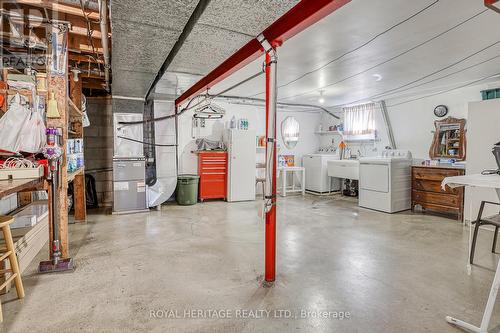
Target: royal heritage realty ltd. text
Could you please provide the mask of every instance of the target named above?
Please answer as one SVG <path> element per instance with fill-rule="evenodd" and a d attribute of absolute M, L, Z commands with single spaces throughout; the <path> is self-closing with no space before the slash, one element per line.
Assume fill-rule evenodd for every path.
<path fill-rule="evenodd" d="M 296 310 L 284 309 L 275 309 L 273 310 L 259 309 L 176 309 L 153 309 L 148 311 L 150 319 L 267 319 L 271 318 L 276 319 L 310 319 L 315 318 L 319 319 L 346 320 L 351 318 L 351 313 L 346 311 L 332 311 L 312 310 L 300 309 Z"/>

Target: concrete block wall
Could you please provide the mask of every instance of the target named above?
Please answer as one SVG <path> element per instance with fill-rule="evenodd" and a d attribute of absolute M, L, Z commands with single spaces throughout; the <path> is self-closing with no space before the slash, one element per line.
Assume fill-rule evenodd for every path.
<path fill-rule="evenodd" d="M 87 113 L 90 120 L 91 126 L 84 129 L 84 148 L 86 173 L 93 175 L 96 180 L 96 190 L 100 206 L 112 206 L 113 198 L 112 171 L 113 143 L 113 130 L 112 101 L 110 98 L 98 97 L 87 97 Z"/>

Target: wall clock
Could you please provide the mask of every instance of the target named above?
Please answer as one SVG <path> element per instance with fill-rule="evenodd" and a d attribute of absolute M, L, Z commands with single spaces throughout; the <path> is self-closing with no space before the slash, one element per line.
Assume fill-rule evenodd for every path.
<path fill-rule="evenodd" d="M 447 115 L 448 113 L 448 107 L 444 105 L 437 105 L 434 110 L 434 114 L 438 117 L 443 117 Z"/>

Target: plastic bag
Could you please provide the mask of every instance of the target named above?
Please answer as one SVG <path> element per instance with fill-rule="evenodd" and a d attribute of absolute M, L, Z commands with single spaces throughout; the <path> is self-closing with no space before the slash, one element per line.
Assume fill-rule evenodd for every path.
<path fill-rule="evenodd" d="M 28 109 L 21 104 L 20 94 L 16 94 L 7 111 L 0 119 L 0 149 L 11 152 L 18 152 L 20 141 L 18 140 L 20 132 L 24 125 L 30 117 L 30 113 Z"/>
<path fill-rule="evenodd" d="M 46 127 L 44 123 L 43 119 L 39 111 L 35 110 L 31 114 L 31 116 L 25 122 L 19 134 L 18 139 L 18 147 L 19 151 L 31 153 L 36 153 L 40 151 L 45 146 L 46 142 Z"/>
<path fill-rule="evenodd" d="M 81 107 L 83 115 L 82 126 L 85 127 L 89 127 L 90 125 L 90 121 L 87 112 L 87 101 L 85 96 L 83 94 L 82 97 L 82 103 Z"/>

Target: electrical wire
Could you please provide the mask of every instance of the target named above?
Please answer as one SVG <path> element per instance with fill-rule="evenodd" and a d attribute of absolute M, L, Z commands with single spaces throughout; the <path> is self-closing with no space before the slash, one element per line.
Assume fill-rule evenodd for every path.
<path fill-rule="evenodd" d="M 88 3 L 88 0 L 84 3 L 84 1 L 80 0 L 80 5 L 82 12 L 83 15 L 86 22 L 87 34 L 87 38 L 90 45 L 92 49 L 92 53 L 96 56 L 92 58 L 97 60 L 99 57 L 98 53 L 96 51 L 93 36 L 94 31 L 92 27 L 92 24 L 99 24 L 102 19 L 100 10 L 99 13 L 99 19 L 98 21 L 94 21 L 89 18 L 89 14 L 85 11 L 85 7 L 86 7 L 85 3 Z M 96 62 L 100 72 L 101 68 L 101 67 L 98 61 Z"/>
<path fill-rule="evenodd" d="M 337 62 L 346 56 L 355 52 L 368 45 L 377 39 L 382 36 L 401 25 L 411 20 L 429 9 L 438 3 L 441 0 L 436 0 L 422 9 L 413 14 L 401 21 L 391 26 L 385 30 L 377 34 L 368 40 L 364 42 L 360 45 L 346 52 L 315 69 L 307 72 L 296 78 L 284 84 L 278 86 L 278 88 L 285 87 L 298 81 L 328 66 L 333 63 Z M 251 96 L 256 96 L 262 94 L 263 92 Z"/>
<path fill-rule="evenodd" d="M 119 138 L 125 140 L 139 143 L 151 146 L 166 147 L 177 147 L 177 144 L 160 144 L 152 143 L 144 141 L 134 139 L 121 136 L 117 136 L 117 138 Z"/>
<path fill-rule="evenodd" d="M 277 107 L 283 106 L 296 107 L 300 107 L 320 110 L 324 112 L 337 119 L 341 119 L 327 109 L 321 106 L 310 104 L 288 103 L 281 102 L 277 102 Z M 265 99 L 262 99 L 251 97 L 234 96 L 228 95 L 219 95 L 218 98 L 226 99 L 231 100 L 238 100 L 256 102 L 261 103 L 265 103 Z"/>
<path fill-rule="evenodd" d="M 500 43 L 500 40 L 499 40 L 482 49 L 471 54 L 457 61 L 438 70 L 424 76 L 418 79 L 412 81 L 400 87 L 401 88 L 403 88 L 418 82 L 429 77 L 446 70 L 467 60 L 478 54 L 483 52 L 488 49 Z M 388 90 L 387 93 L 393 92 L 394 91 L 398 89 L 396 88 L 394 89 Z"/>
<path fill-rule="evenodd" d="M 458 74 L 473 68 L 479 66 L 496 59 L 500 58 L 500 55 L 498 55 L 493 57 L 472 65 L 448 74 L 413 86 L 402 89 L 400 89 L 404 87 L 395 88 L 395 92 L 388 95 L 398 94 L 412 89 L 413 89 L 432 83 L 451 76 Z M 367 99 L 377 98 L 381 98 L 383 96 L 387 95 L 387 91 L 373 96 Z"/>
<path fill-rule="evenodd" d="M 498 73 L 472 81 L 466 84 L 462 85 L 452 88 L 434 93 L 423 96 L 398 103 L 390 105 L 387 105 L 387 107 L 393 107 L 401 105 L 415 101 L 423 99 L 441 94 L 453 91 L 462 88 L 470 86 L 478 83 L 485 80 L 500 76 L 500 72 L 498 72 Z"/>
<path fill-rule="evenodd" d="M 340 80 L 323 86 L 316 89 L 282 98 L 279 100 L 284 100 L 302 96 L 315 92 L 319 89 L 322 89 L 333 86 L 365 73 L 366 73 L 378 67 L 388 63 L 405 55 L 416 49 L 433 41 L 453 30 L 459 27 L 476 18 L 484 13 L 488 11 L 488 9 L 485 9 L 466 19 L 457 24 L 450 28 L 410 48 L 392 57 L 370 67 L 366 69 L 351 75 Z"/>
<path fill-rule="evenodd" d="M 259 72 L 243 80 L 216 94 L 212 95 L 208 94 L 208 92 L 205 94 L 200 94 L 190 99 L 187 105 L 177 113 L 171 115 L 155 118 L 140 121 L 124 122 L 119 122 L 118 125 L 125 125 L 119 128 L 127 126 L 143 124 L 165 120 L 178 117 L 187 111 L 188 111 L 197 107 L 208 100 L 210 100 L 220 96 L 225 93 L 234 89 L 252 80 L 261 75 L 265 72 L 264 69 Z M 204 97 L 204 99 L 196 103 L 195 105 L 191 106 L 191 103 L 196 99 L 202 98 L 200 97 Z"/>
<path fill-rule="evenodd" d="M 36 165 L 31 161 L 27 159 L 23 158 L 9 157 L 2 163 L 4 164 L 0 164 L 0 169 L 19 169 L 36 168 Z"/>
<path fill-rule="evenodd" d="M 448 69 L 467 60 L 476 55 L 496 45 L 500 44 L 500 40 L 494 43 L 459 60 L 453 63 L 431 73 L 427 74 L 422 77 L 405 84 L 396 88 L 393 88 L 378 94 L 374 95 L 348 103 L 349 104 L 353 104 L 372 99 L 381 97 L 391 93 L 392 92 L 397 91 L 401 88 L 404 88 L 412 84 L 439 73 Z M 412 89 L 416 87 L 411 87 L 407 89 Z M 433 81 L 428 81 L 431 82 Z"/>

